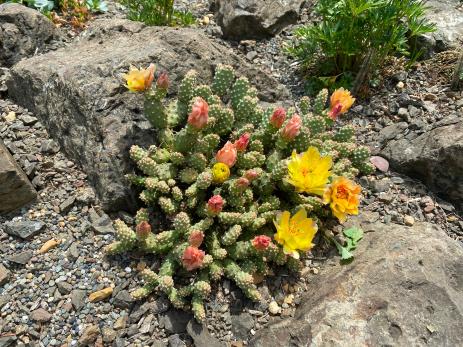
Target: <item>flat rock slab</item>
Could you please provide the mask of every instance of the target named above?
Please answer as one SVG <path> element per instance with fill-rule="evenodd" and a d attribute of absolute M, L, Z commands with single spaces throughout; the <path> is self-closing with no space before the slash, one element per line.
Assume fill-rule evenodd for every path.
<path fill-rule="evenodd" d="M 147 145 L 153 142 L 154 132 L 142 112 L 142 95 L 130 92 L 124 87 L 121 75 L 127 71 L 130 65 L 145 66 L 152 62 L 161 70 L 167 71 L 172 84 L 171 91 L 175 91 L 178 84 L 188 70 L 196 69 L 204 82 L 210 82 L 215 67 L 219 62 L 235 66 L 238 75 L 247 76 L 256 87 L 262 100 L 271 101 L 288 98 L 288 91 L 274 79 L 258 70 L 228 49 L 209 38 L 202 31 L 190 28 L 146 27 L 139 23 L 117 19 L 107 20 L 98 20 L 83 35 L 80 40 L 65 48 L 19 62 L 11 70 L 11 77 L 7 83 L 9 94 L 16 102 L 34 112 L 69 157 L 81 166 L 94 186 L 105 210 L 111 211 L 136 207 L 134 194 L 130 190 L 123 176 L 132 168 L 128 155 L 128 150 L 132 144 Z"/>
<path fill-rule="evenodd" d="M 37 194 L 25 173 L 22 170 L 11 155 L 0 138 L 0 213 L 4 213 L 9 212 L 21 207 L 35 199 Z"/>
<path fill-rule="evenodd" d="M 39 232 L 45 227 L 44 223 L 40 221 L 22 220 L 12 220 L 4 224 L 4 229 L 7 234 L 25 239 L 27 239 L 35 235 Z"/>
<path fill-rule="evenodd" d="M 0 286 L 2 286 L 8 282 L 9 280 L 10 275 L 10 271 L 1 264 L 0 265 Z"/>
<path fill-rule="evenodd" d="M 418 179 L 425 183 L 429 188 L 446 199 L 454 203 L 459 210 L 463 212 L 463 121 L 457 119 L 452 122 L 448 120 L 441 125 L 436 124 L 434 129 L 430 130 L 411 140 L 404 137 L 387 141 L 384 147 L 380 152 L 382 156 L 388 159 L 393 169 Z"/>
<path fill-rule="evenodd" d="M 294 346 L 463 346 L 463 337 L 461 333 L 463 326 L 463 246 L 447 236 L 444 231 L 433 225 L 425 223 L 416 224 L 412 227 L 390 224 L 375 223 L 364 225 L 365 237 L 360 243 L 352 263 L 342 266 L 337 262 L 323 267 L 323 271 L 309 282 L 307 292 L 295 314 L 294 318 L 286 319 L 258 332 L 248 345 L 254 347 Z"/>
<path fill-rule="evenodd" d="M 428 20 L 436 24 L 437 30 L 433 35 L 435 36 L 437 40 L 442 40 L 444 47 L 442 48 L 457 47 L 463 42 L 463 3 L 459 0 L 429 0 L 425 2 L 429 9 L 426 13 Z"/>

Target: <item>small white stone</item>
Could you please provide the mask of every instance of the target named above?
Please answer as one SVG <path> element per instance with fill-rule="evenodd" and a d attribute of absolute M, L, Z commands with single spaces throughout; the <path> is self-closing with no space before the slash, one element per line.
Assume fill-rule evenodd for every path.
<path fill-rule="evenodd" d="M 401 81 L 399 81 L 396 86 L 398 89 L 403 89 L 405 86 L 403 82 Z"/>
<path fill-rule="evenodd" d="M 280 307 L 276 301 L 272 301 L 269 305 L 268 309 L 271 314 L 276 315 L 280 313 L 281 312 L 281 308 Z"/>
<path fill-rule="evenodd" d="M 405 216 L 404 217 L 404 221 L 405 225 L 409 226 L 413 226 L 415 222 L 414 218 L 411 216 L 407 215 Z"/>
<path fill-rule="evenodd" d="M 130 273 L 132 272 L 132 269 L 130 267 L 126 267 L 125 270 L 125 272 Z"/>

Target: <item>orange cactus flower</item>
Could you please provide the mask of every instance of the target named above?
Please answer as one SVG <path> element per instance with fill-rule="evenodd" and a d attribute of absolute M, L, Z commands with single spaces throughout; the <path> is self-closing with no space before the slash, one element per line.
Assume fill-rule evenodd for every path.
<path fill-rule="evenodd" d="M 270 119 L 270 124 L 277 129 L 279 129 L 283 124 L 286 118 L 286 112 L 284 108 L 283 107 L 279 107 L 275 109 Z"/>
<path fill-rule="evenodd" d="M 126 86 L 130 91 L 139 92 L 148 90 L 151 86 L 154 78 L 155 68 L 155 64 L 151 64 L 147 69 L 138 69 L 132 66 L 130 68 L 128 73 L 123 75 L 123 77 L 126 81 Z"/>
<path fill-rule="evenodd" d="M 246 132 L 242 135 L 240 137 L 234 144 L 237 151 L 241 152 L 245 151 L 249 143 L 250 139 L 250 134 Z"/>
<path fill-rule="evenodd" d="M 204 255 L 205 257 L 205 252 L 201 250 L 196 247 L 191 246 L 187 246 L 185 250 L 182 257 L 182 264 L 186 270 L 191 271 L 201 267 L 203 263 Z"/>
<path fill-rule="evenodd" d="M 193 104 L 191 113 L 190 113 L 187 121 L 191 126 L 199 130 L 203 128 L 207 125 L 208 119 L 208 105 L 206 101 L 200 97 L 197 97 L 195 100 L 194 104 Z"/>
<path fill-rule="evenodd" d="M 331 96 L 330 101 L 330 109 L 328 115 L 331 119 L 335 120 L 338 116 L 347 112 L 354 103 L 356 99 L 352 97 L 350 91 L 344 89 L 344 88 L 340 88 L 335 90 Z"/>
<path fill-rule="evenodd" d="M 207 209 L 210 214 L 215 215 L 219 214 L 222 210 L 224 205 L 224 201 L 222 197 L 219 195 L 213 195 L 208 201 L 207 205 Z"/>
<path fill-rule="evenodd" d="M 323 197 L 326 204 L 330 204 L 331 209 L 335 217 L 342 223 L 347 219 L 347 215 L 357 215 L 358 213 L 359 200 L 360 200 L 359 196 L 361 191 L 361 187 L 352 181 L 342 176 L 335 178 L 325 192 Z"/>
<path fill-rule="evenodd" d="M 283 129 L 281 134 L 283 138 L 287 141 L 291 141 L 292 140 L 299 134 L 301 126 L 302 126 L 302 121 L 299 115 L 295 114 L 291 118 Z"/>
<path fill-rule="evenodd" d="M 271 238 L 265 235 L 259 235 L 255 237 L 254 238 L 251 242 L 253 246 L 256 250 L 264 250 L 268 248 L 271 242 Z"/>
<path fill-rule="evenodd" d="M 223 146 L 223 148 L 218 151 L 216 155 L 216 158 L 217 162 L 222 163 L 226 165 L 230 168 L 236 163 L 237 157 L 237 151 L 236 146 L 229 141 Z"/>

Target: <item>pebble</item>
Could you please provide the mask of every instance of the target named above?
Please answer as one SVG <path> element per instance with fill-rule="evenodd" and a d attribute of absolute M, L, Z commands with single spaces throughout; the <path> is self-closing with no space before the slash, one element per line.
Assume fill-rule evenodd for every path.
<path fill-rule="evenodd" d="M 281 311 L 281 308 L 276 301 L 271 301 L 273 302 L 270 302 L 268 309 L 270 313 L 274 315 L 278 315 Z"/>

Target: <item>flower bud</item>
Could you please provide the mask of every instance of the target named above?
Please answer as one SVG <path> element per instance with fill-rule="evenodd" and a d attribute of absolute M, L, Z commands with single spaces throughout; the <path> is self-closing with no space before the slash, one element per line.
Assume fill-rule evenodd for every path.
<path fill-rule="evenodd" d="M 252 169 L 245 171 L 244 177 L 250 181 L 252 181 L 257 178 L 259 177 L 259 172 L 256 170 Z"/>
<path fill-rule="evenodd" d="M 245 151 L 249 143 L 250 139 L 250 134 L 248 133 L 244 133 L 244 134 L 240 136 L 240 138 L 236 141 L 235 141 L 234 145 L 237 151 L 241 152 Z"/>
<path fill-rule="evenodd" d="M 216 158 L 217 162 L 222 163 L 226 165 L 230 168 L 236 163 L 237 157 L 237 150 L 235 146 L 229 141 L 223 146 L 223 148 L 218 151 L 216 155 Z"/>
<path fill-rule="evenodd" d="M 200 97 L 197 97 L 192 107 L 192 110 L 188 117 L 188 124 L 189 124 L 193 127 L 199 130 L 203 128 L 207 125 L 208 119 L 208 105 L 206 101 Z"/>
<path fill-rule="evenodd" d="M 271 243 L 271 238 L 265 235 L 259 235 L 255 237 L 251 242 L 255 249 L 260 250 L 264 250 L 268 248 Z"/>
<path fill-rule="evenodd" d="M 151 226 L 147 221 L 143 221 L 136 226 L 136 232 L 138 237 L 142 239 L 146 239 L 149 235 L 151 232 Z"/>
<path fill-rule="evenodd" d="M 169 80 L 168 75 L 166 72 L 162 72 L 159 76 L 156 83 L 157 87 L 161 89 L 167 90 L 169 86 Z"/>
<path fill-rule="evenodd" d="M 203 263 L 204 255 L 205 257 L 205 252 L 201 250 L 196 247 L 191 246 L 187 246 L 185 250 L 182 257 L 182 264 L 186 270 L 191 271 L 201 267 Z"/>
<path fill-rule="evenodd" d="M 236 186 L 239 188 L 243 189 L 247 188 L 250 184 L 250 183 L 248 179 L 244 177 L 241 177 L 236 180 Z"/>
<path fill-rule="evenodd" d="M 189 238 L 189 242 L 190 246 L 199 248 L 198 247 L 202 244 L 204 238 L 204 234 L 202 231 L 198 230 L 193 230 L 190 235 Z"/>
<path fill-rule="evenodd" d="M 295 114 L 288 122 L 284 128 L 282 132 L 282 136 L 286 141 L 290 141 L 292 140 L 299 134 L 302 123 L 301 119 L 299 115 Z"/>
<path fill-rule="evenodd" d="M 207 207 L 209 213 L 215 215 L 221 212 L 223 208 L 224 203 L 223 198 L 219 195 L 214 195 L 208 200 Z"/>
<path fill-rule="evenodd" d="M 284 108 L 283 107 L 280 107 L 276 108 L 272 115 L 270 119 L 270 123 L 277 129 L 279 129 L 283 124 L 286 118 L 286 112 Z"/>

